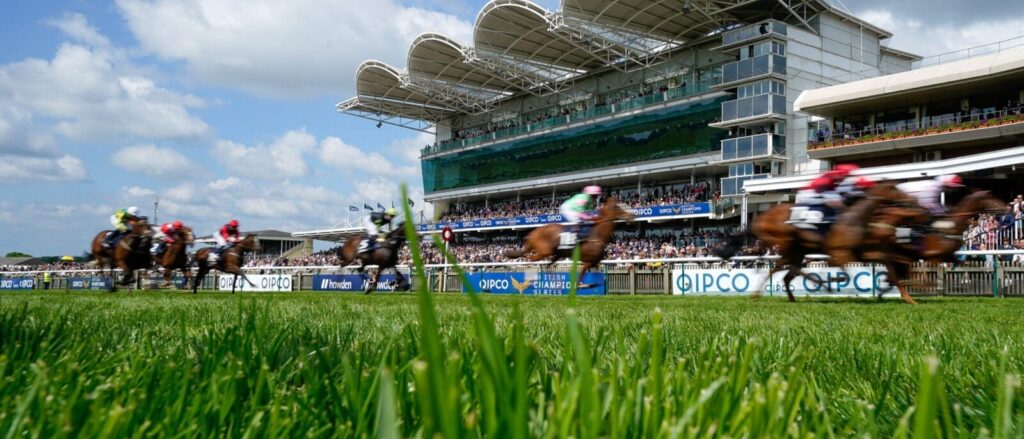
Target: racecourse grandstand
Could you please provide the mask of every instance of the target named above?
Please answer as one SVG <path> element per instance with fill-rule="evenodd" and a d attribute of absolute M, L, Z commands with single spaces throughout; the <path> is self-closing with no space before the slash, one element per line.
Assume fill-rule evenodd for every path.
<path fill-rule="evenodd" d="M 548 10 L 527 0 L 493 0 L 477 16 L 472 41 L 456 41 L 440 33 L 424 33 L 411 44 L 404 68 L 367 60 L 355 71 L 356 96 L 337 105 L 338 112 L 434 134 L 436 139 L 420 151 L 425 199 L 434 205 L 434 216 L 417 225 L 424 234 L 451 228 L 461 242 L 515 238 L 536 225 L 560 221 L 556 205 L 586 184 L 598 184 L 627 200 L 639 219 L 620 233 L 643 238 L 666 229 L 698 234 L 739 227 L 757 209 L 782 200 L 807 177 L 843 160 L 862 161 L 867 166 L 910 166 L 901 174 L 938 172 L 913 166 L 975 152 L 996 153 L 1016 143 L 1008 127 L 1019 112 L 1020 89 L 1013 65 L 973 58 L 963 61 L 977 68 L 942 74 L 954 61 L 921 58 L 885 45 L 892 34 L 827 0 L 563 0 L 558 10 Z M 1001 138 L 1000 142 L 960 143 L 950 140 L 935 149 L 909 139 L 901 148 L 885 137 L 885 152 L 864 144 L 893 132 L 924 133 L 928 128 L 965 125 Z M 301 233 L 303 237 L 335 239 L 353 234 L 352 228 Z M 991 79 L 966 80 L 963 72 Z M 962 137 L 960 129 L 945 136 L 949 139 Z"/>

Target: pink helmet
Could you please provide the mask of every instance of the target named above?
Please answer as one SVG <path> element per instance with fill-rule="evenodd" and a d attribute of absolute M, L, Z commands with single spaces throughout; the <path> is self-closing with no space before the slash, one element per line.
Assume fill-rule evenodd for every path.
<path fill-rule="evenodd" d="M 594 185 L 589 185 L 591 186 L 587 186 L 583 189 L 583 193 L 593 196 L 599 196 L 602 194 L 602 190 L 600 186 Z"/>
<path fill-rule="evenodd" d="M 958 175 L 954 174 L 948 175 L 943 175 L 937 178 L 944 186 L 949 187 L 964 187 L 962 178 Z"/>

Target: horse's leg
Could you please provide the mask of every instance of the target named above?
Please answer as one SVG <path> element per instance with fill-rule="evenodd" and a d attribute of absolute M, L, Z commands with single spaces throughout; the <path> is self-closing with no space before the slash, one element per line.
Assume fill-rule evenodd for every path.
<path fill-rule="evenodd" d="M 583 262 L 580 267 L 577 277 L 577 285 L 579 289 L 592 288 L 593 286 L 589 284 L 583 284 L 583 278 L 585 274 L 589 269 L 593 267 L 593 264 L 589 262 Z"/>
<path fill-rule="evenodd" d="M 910 295 L 903 283 L 906 274 L 901 270 L 897 271 L 897 264 L 886 264 L 889 274 L 889 280 L 898 290 L 900 292 L 901 298 L 906 304 L 915 305 L 918 304 Z"/>
<path fill-rule="evenodd" d="M 204 263 L 200 263 L 196 276 L 193 280 L 192 286 L 193 294 L 197 294 L 198 286 L 202 283 L 207 273 L 211 270 Z"/>
<path fill-rule="evenodd" d="M 369 283 L 364 290 L 364 294 L 370 294 L 375 290 L 379 275 L 381 270 L 378 266 L 378 269 L 373 271 Z"/>
<path fill-rule="evenodd" d="M 236 285 L 237 281 L 238 275 L 239 274 L 235 273 L 233 278 L 232 285 L 232 289 L 231 294 L 235 294 Z"/>
<path fill-rule="evenodd" d="M 756 300 L 760 298 L 762 294 L 761 293 L 765 288 L 768 285 L 772 282 L 772 279 L 775 274 L 783 270 L 783 268 L 787 266 L 786 264 L 779 264 L 772 267 L 764 281 L 762 281 L 758 288 L 753 291 L 752 299 Z"/>
<path fill-rule="evenodd" d="M 786 274 L 783 279 L 784 288 L 788 297 L 788 302 L 795 302 L 795 298 L 793 292 L 793 290 L 790 284 L 798 275 L 803 274 L 803 271 L 797 268 L 790 266 Z"/>
<path fill-rule="evenodd" d="M 399 282 L 397 286 L 403 291 L 409 291 L 411 288 L 411 283 L 408 278 L 401 273 L 396 267 L 392 267 L 395 273 L 396 279 Z"/>

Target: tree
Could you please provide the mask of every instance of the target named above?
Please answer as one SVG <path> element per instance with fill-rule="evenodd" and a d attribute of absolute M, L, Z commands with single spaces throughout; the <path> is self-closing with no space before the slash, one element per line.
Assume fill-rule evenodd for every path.
<path fill-rule="evenodd" d="M 25 253 L 19 252 L 14 251 L 16 252 L 10 252 L 6 254 L 6 257 L 31 257 L 33 256 Z"/>

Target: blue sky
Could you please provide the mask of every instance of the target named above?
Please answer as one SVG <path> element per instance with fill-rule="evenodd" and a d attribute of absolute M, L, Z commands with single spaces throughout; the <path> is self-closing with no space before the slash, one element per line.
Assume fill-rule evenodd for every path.
<path fill-rule="evenodd" d="M 397 201 L 398 182 L 408 181 L 418 202 L 422 196 L 417 153 L 430 136 L 337 114 L 333 105 L 354 94 L 353 74 L 359 62 L 372 57 L 404 68 L 407 46 L 420 32 L 439 31 L 469 43 L 473 22 L 483 0 L 295 0 L 284 2 L 276 0 L 122 0 L 112 1 L 8 1 L 0 18 L 0 183 L 0 252 L 22 251 L 38 255 L 81 254 L 94 232 L 108 226 L 108 217 L 115 208 L 136 204 L 148 213 L 159 196 L 161 220 L 182 219 L 204 234 L 233 217 L 240 220 L 244 229 L 272 228 L 293 231 L 330 226 L 348 215 L 347 205 Z M 893 46 L 927 55 L 1015 36 L 1024 27 L 1019 6 L 1005 5 L 1012 14 L 976 17 L 964 2 L 950 4 L 964 13 L 917 17 L 902 10 L 925 2 L 864 2 L 850 7 L 898 34 Z M 540 1 L 548 9 L 557 6 L 556 0 Z"/>

